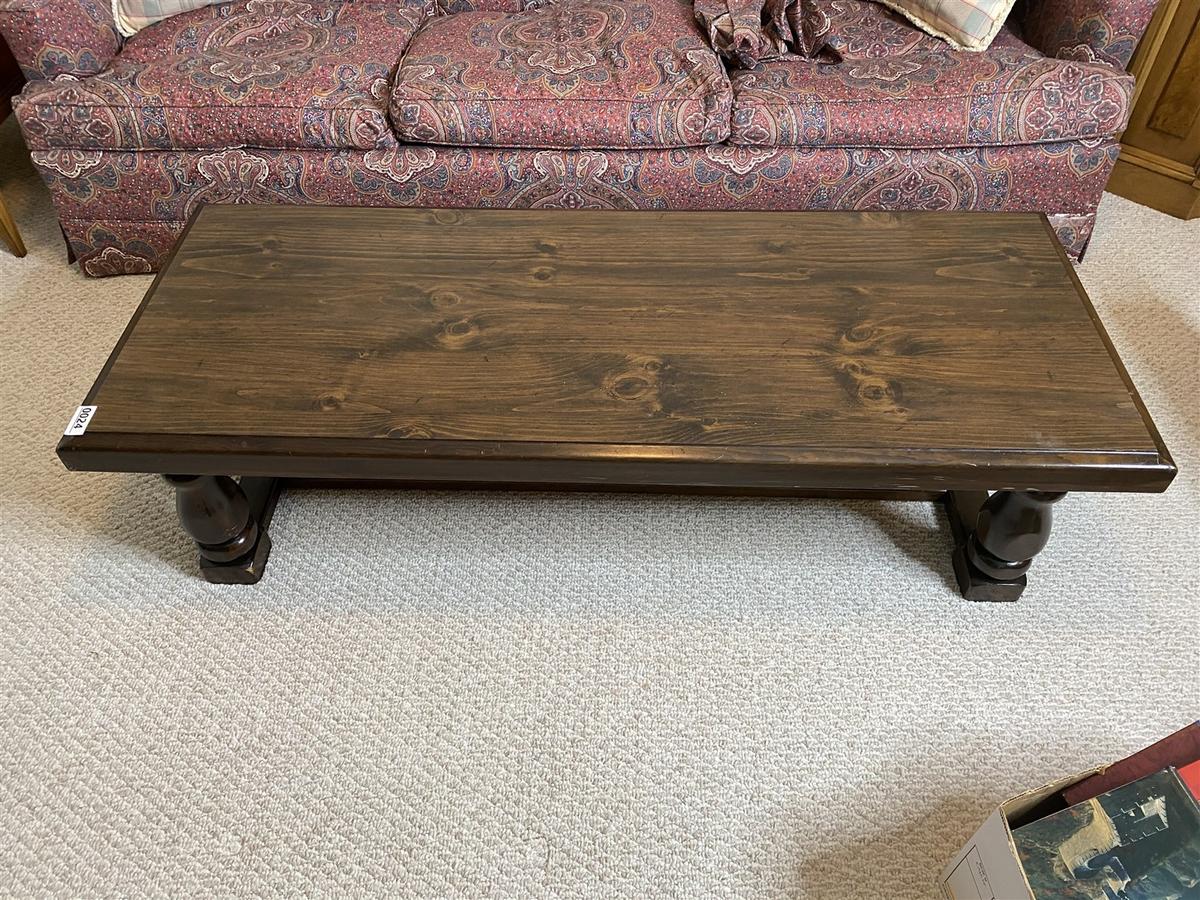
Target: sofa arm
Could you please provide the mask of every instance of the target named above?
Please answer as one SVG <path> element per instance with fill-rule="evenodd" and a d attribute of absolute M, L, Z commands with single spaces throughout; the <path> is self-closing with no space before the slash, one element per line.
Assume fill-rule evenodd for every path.
<path fill-rule="evenodd" d="M 1047 56 L 1084 61 L 1103 61 L 1125 70 L 1140 38 L 1148 25 L 1158 0 L 1028 0 L 1022 22 L 1024 40 Z"/>
<path fill-rule="evenodd" d="M 116 30 L 110 3 L 100 0 L 0 0 L 0 32 L 29 80 L 42 80 L 62 75 L 86 76 L 96 74 L 105 68 L 120 49 L 121 40 Z"/>

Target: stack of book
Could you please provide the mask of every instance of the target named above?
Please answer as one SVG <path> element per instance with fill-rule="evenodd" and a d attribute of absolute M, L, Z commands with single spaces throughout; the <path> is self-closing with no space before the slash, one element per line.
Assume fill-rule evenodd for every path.
<path fill-rule="evenodd" d="M 941 878 L 942 893 L 949 900 L 1200 900 L 1200 726 L 1198 722 L 1119 762 L 1033 789 L 1002 803 L 943 871 Z"/>

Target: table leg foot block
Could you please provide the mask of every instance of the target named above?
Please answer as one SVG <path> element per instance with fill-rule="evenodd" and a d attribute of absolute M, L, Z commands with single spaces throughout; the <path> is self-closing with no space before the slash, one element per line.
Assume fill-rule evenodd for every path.
<path fill-rule="evenodd" d="M 962 597 L 972 601 L 1003 602 L 1017 600 L 1027 586 L 1026 573 L 1036 555 L 1048 543 L 1052 520 L 1052 505 L 1066 495 L 1062 492 L 1000 490 L 990 495 L 985 491 L 949 491 L 945 503 L 954 538 L 953 565 Z"/>
<path fill-rule="evenodd" d="M 1011 581 L 1001 581 L 990 577 L 974 568 L 967 557 L 965 546 L 956 546 L 952 558 L 955 575 L 961 595 L 967 600 L 985 602 L 1009 602 L 1017 600 L 1026 588 L 1028 579 L 1023 575 L 1018 579 Z"/>
<path fill-rule="evenodd" d="M 201 573 L 208 582 L 220 584 L 255 584 L 261 579 L 270 553 L 271 543 L 269 535 L 263 532 L 256 543 L 253 552 L 233 562 L 227 563 L 218 563 L 199 555 L 199 564 Z"/>
<path fill-rule="evenodd" d="M 228 476 L 199 476 L 170 474 L 163 477 L 176 489 L 176 505 L 181 525 L 197 544 L 201 574 L 210 582 L 225 584 L 255 584 L 261 579 L 270 553 L 271 545 L 268 529 L 281 488 L 280 480 L 273 478 L 244 478 L 240 483 Z"/>

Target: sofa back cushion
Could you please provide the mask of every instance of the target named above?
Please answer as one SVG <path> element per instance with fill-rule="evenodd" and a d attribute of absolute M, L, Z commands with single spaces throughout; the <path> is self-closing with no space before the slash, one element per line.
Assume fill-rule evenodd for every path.
<path fill-rule="evenodd" d="M 731 95 L 729 82 L 719 57 L 709 48 L 694 18 L 691 0 L 565 0 L 518 13 L 468 12 L 430 19 L 413 39 L 396 76 L 389 112 L 399 138 L 410 143 L 554 149 L 652 149 L 714 144 L 725 140 L 729 132 Z"/>
<path fill-rule="evenodd" d="M 1047 58 L 1004 27 L 986 52 L 962 53 L 913 27 L 877 3 L 863 0 L 830 0 L 831 27 L 828 43 L 843 56 L 840 63 L 824 66 L 799 57 L 774 60 L 730 74 L 734 92 L 731 144 L 760 146 L 923 148 L 988 147 L 1044 143 L 1070 154 L 1072 166 L 1082 174 L 1109 163 L 1095 142 L 1111 140 L 1127 124 L 1134 79 L 1110 65 Z M 1068 149 L 1067 141 L 1092 141 L 1087 148 Z M 987 178 L 1009 176 L 996 169 Z"/>
<path fill-rule="evenodd" d="M 118 30 L 127 37 L 131 36 L 151 24 L 174 15 L 210 5 L 214 5 L 223 0 L 112 0 L 114 17 Z"/>
<path fill-rule="evenodd" d="M 358 0 L 238 0 L 177 15 L 130 38 L 109 69 L 89 79 L 45 82 L 29 87 L 14 105 L 27 143 L 33 150 L 215 150 L 243 146 L 272 149 L 371 150 L 391 148 L 397 143 L 386 114 L 392 74 L 425 16 L 424 9 L 405 9 L 393 1 Z M 250 177 L 249 170 L 232 178 Z"/>

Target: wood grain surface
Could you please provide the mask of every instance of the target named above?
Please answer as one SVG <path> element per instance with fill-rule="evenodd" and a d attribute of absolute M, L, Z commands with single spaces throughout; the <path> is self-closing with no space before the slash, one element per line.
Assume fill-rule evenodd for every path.
<path fill-rule="evenodd" d="M 202 209 L 86 400 L 99 408 L 85 436 L 63 439 L 62 456 L 73 467 L 167 471 L 189 453 L 194 472 L 235 461 L 259 474 L 361 477 L 418 477 L 395 461 L 446 459 L 461 473 L 463 459 L 510 459 L 549 474 L 551 462 L 594 460 L 772 467 L 781 483 L 836 488 L 939 489 L 979 482 L 973 467 L 1026 487 L 1162 489 L 1174 468 L 1043 216 L 1032 214 L 916 213 L 661 213 L 410 210 L 211 206 Z M 907 465 L 914 474 L 885 485 L 878 470 Z"/>

